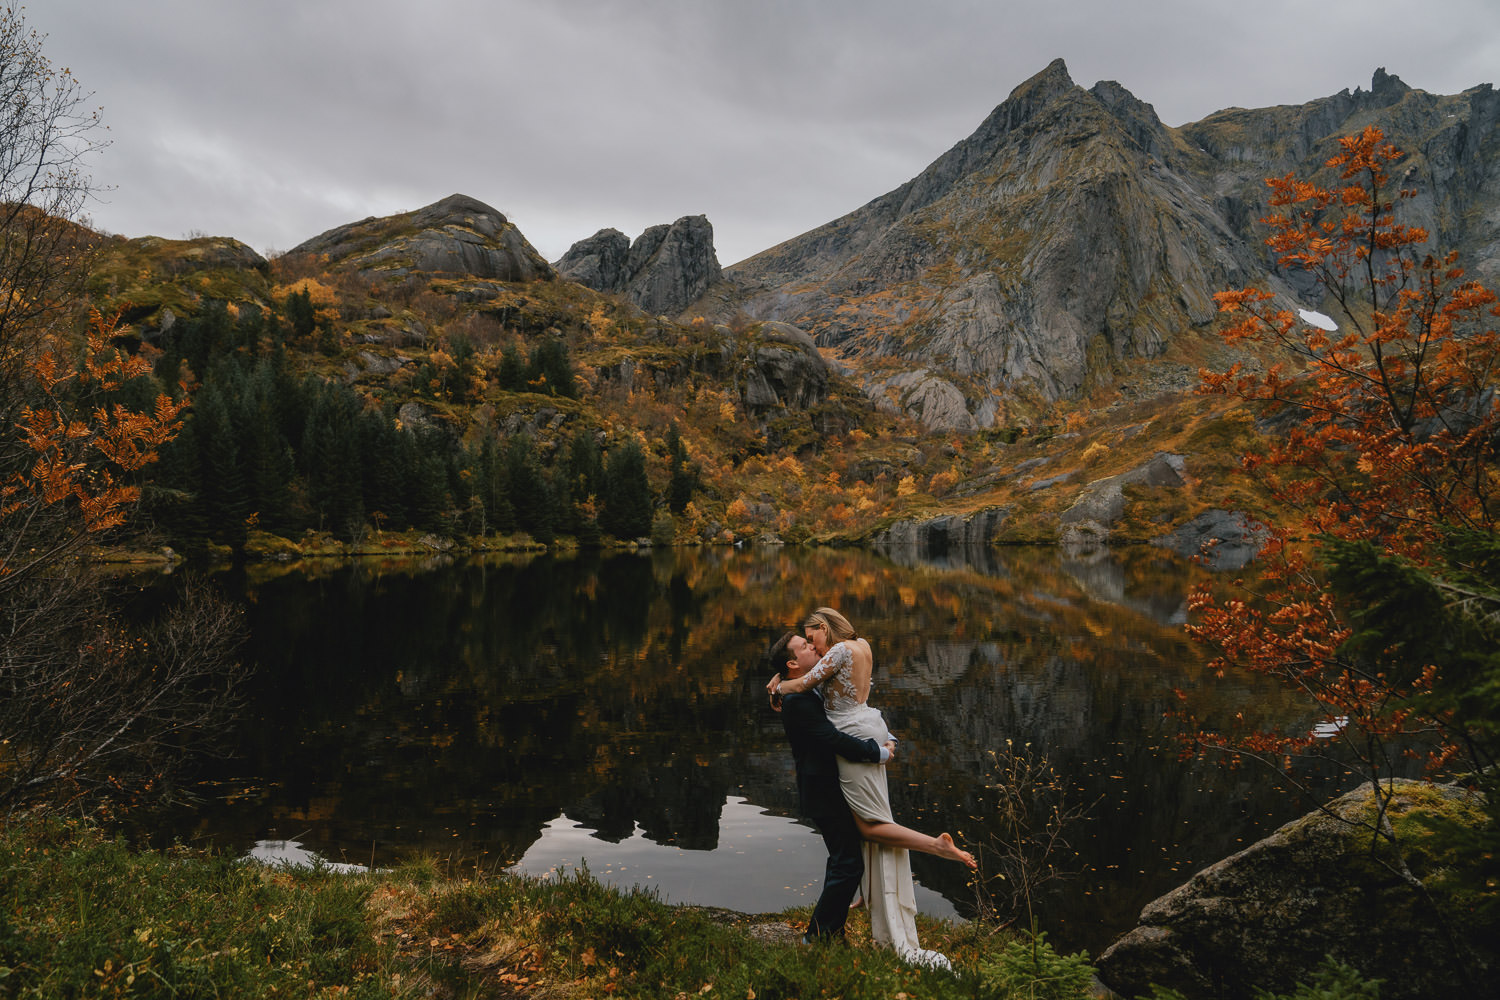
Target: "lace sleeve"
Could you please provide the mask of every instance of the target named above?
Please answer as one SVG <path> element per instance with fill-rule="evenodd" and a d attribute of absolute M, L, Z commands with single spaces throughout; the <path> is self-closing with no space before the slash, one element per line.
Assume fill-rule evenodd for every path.
<path fill-rule="evenodd" d="M 852 652 L 846 643 L 841 642 L 834 645 L 803 677 L 806 687 L 816 686 L 843 668 L 852 667 L 853 661 Z"/>

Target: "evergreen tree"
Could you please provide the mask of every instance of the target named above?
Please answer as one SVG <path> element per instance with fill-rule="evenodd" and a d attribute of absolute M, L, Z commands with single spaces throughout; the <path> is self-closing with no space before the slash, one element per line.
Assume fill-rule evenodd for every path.
<path fill-rule="evenodd" d="M 597 515 L 598 499 L 603 492 L 604 468 L 594 429 L 581 428 L 571 437 L 560 469 L 557 476 L 559 508 L 564 514 L 564 530 L 575 536 L 581 544 L 594 545 L 601 539 Z"/>
<path fill-rule="evenodd" d="M 265 345 L 266 324 L 264 311 L 258 306 L 252 303 L 240 305 L 240 312 L 237 328 L 237 340 L 248 356 L 253 359 L 257 357 Z"/>
<path fill-rule="evenodd" d="M 670 429 L 667 441 L 669 464 L 668 505 L 673 514 L 682 514 L 698 485 L 699 471 L 689 460 L 687 452 L 675 423 Z"/>
<path fill-rule="evenodd" d="M 503 348 L 497 376 L 497 381 L 502 389 L 510 391 L 524 391 L 526 387 L 526 364 L 516 343 L 512 341 Z"/>
<path fill-rule="evenodd" d="M 633 439 L 611 449 L 605 468 L 603 505 L 600 514 L 600 525 L 608 533 L 618 538 L 627 539 L 646 535 L 650 533 L 652 514 L 652 498 L 646 470 L 644 453 Z"/>
<path fill-rule="evenodd" d="M 187 544 L 207 537 L 208 529 L 199 500 L 202 487 L 200 452 L 196 428 L 191 416 L 184 423 L 179 434 L 160 449 L 160 458 L 154 469 L 154 479 L 143 488 L 143 497 L 157 526 L 169 534 L 179 544 Z"/>
<path fill-rule="evenodd" d="M 377 526 L 402 530 L 409 524 L 406 476 L 409 471 L 404 462 L 404 439 L 411 435 L 397 427 L 391 413 L 368 410 L 362 414 L 359 422 L 360 454 L 363 493 L 366 509 L 372 518 L 378 512 Z"/>
<path fill-rule="evenodd" d="M 515 514 L 507 489 L 507 470 L 497 439 L 492 433 L 485 436 L 472 465 L 477 495 L 483 505 L 487 531 L 505 533 L 515 530 Z"/>
<path fill-rule="evenodd" d="M 223 301 L 209 301 L 198 315 L 175 324 L 172 333 L 181 328 L 176 338 L 180 345 L 180 355 L 201 378 L 219 358 L 230 351 L 236 338 L 236 332 Z"/>
<path fill-rule="evenodd" d="M 292 331 L 292 335 L 300 339 L 310 337 L 316 326 L 316 314 L 308 291 L 305 287 L 289 294 L 285 303 L 285 312 Z"/>
<path fill-rule="evenodd" d="M 242 458 L 249 507 L 262 528 L 272 531 L 284 531 L 293 527 L 292 484 L 295 474 L 295 463 L 291 447 L 283 434 L 278 393 L 280 387 L 268 361 L 263 358 L 255 366 L 247 379 L 239 380 L 241 395 L 231 407 L 232 418 L 239 429 Z"/>
<path fill-rule="evenodd" d="M 237 547 L 243 543 L 246 518 L 250 512 L 236 429 L 218 379 L 206 384 L 195 400 L 193 414 L 200 459 L 200 488 L 198 496 L 203 523 L 211 535 Z"/>
<path fill-rule="evenodd" d="M 543 472 L 530 436 L 524 433 L 515 435 L 508 441 L 505 454 L 507 491 L 514 511 L 517 527 L 540 542 L 549 543 L 554 539 L 556 527 L 554 493 Z"/>
<path fill-rule="evenodd" d="M 534 347 L 526 372 L 526 382 L 533 390 L 572 399 L 577 393 L 574 374 L 566 346 L 560 337 L 547 336 Z"/>
<path fill-rule="evenodd" d="M 339 538 L 352 538 L 364 523 L 363 493 L 357 428 L 359 412 L 358 398 L 344 386 L 325 385 L 317 393 L 311 405 L 303 435 L 303 445 L 299 458 L 311 502 L 320 527 L 331 531 Z"/>
<path fill-rule="evenodd" d="M 445 458 L 447 443 L 439 432 L 422 428 L 403 433 L 403 448 L 409 515 L 412 525 L 420 530 L 437 533 L 445 533 L 452 528 L 448 517 L 451 507 L 448 489 L 448 470 Z"/>

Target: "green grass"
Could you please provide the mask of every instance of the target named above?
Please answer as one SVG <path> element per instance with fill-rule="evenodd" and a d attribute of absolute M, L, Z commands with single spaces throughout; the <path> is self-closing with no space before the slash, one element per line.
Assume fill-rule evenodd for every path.
<path fill-rule="evenodd" d="M 379 945 L 369 932 L 366 902 L 374 884 L 368 879 L 336 877 L 327 871 L 271 872 L 224 857 L 176 852 L 136 852 L 88 827 L 51 824 L 8 828 L 0 838 L 0 994 L 17 997 L 191 997 L 309 995 L 391 997 L 408 995 L 385 987 L 393 949 Z"/>
<path fill-rule="evenodd" d="M 754 916 L 663 904 L 652 892 L 622 892 L 600 884 L 585 871 L 561 879 L 539 880 L 501 875 L 471 879 L 444 878 L 431 860 L 373 875 L 265 868 L 197 850 L 139 851 L 89 825 L 51 822 L 17 823 L 0 831 L 0 996 L 22 998 L 395 997 L 736 997 L 777 998 L 1005 997 L 1013 994 L 987 973 L 986 956 L 997 954 L 1015 935 L 981 926 L 922 922 L 923 944 L 947 953 L 956 963 L 954 973 L 912 967 L 870 942 L 867 922 L 856 912 L 847 945 L 808 947 L 786 941 L 806 921 L 806 911 Z M 782 940 L 756 936 L 769 924 Z"/>

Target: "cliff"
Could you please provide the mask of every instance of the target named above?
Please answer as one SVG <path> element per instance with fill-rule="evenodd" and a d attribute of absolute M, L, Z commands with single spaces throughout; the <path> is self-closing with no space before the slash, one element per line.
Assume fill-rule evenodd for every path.
<path fill-rule="evenodd" d="M 1320 307 L 1305 276 L 1283 274 L 1264 248 L 1265 176 L 1314 172 L 1337 150 L 1337 138 L 1376 122 L 1409 157 L 1403 183 L 1425 193 L 1403 205 L 1407 221 L 1430 228 L 1436 245 L 1461 250 L 1482 278 L 1500 272 L 1500 100 L 1487 84 L 1451 98 L 1427 94 L 1378 69 L 1370 91 L 1355 90 L 1294 107 L 1226 111 L 1174 129 L 1116 82 L 1106 81 L 1084 90 L 1059 59 L 1015 89 L 974 132 L 907 183 L 839 219 L 763 252 L 727 270 L 735 290 L 728 307 L 803 327 L 847 359 L 892 363 L 921 375 L 893 388 L 888 375 L 864 380 L 871 395 L 895 396 L 900 407 L 935 428 L 992 427 L 1018 398 L 1046 402 L 1121 382 L 1144 360 L 1168 369 L 1168 387 L 1196 372 L 1216 316 L 1213 292 L 1255 283 L 1309 309 Z M 944 406 L 937 421 L 924 413 L 936 393 L 935 380 L 963 398 L 963 412 Z M 703 310 L 725 309 L 720 295 Z"/>

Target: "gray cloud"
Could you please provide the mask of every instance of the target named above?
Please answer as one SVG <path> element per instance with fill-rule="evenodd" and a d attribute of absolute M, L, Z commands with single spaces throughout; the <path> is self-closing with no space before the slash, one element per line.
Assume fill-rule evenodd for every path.
<path fill-rule="evenodd" d="M 1018 84 L 1061 55 L 1077 83 L 1115 79 L 1175 126 L 1226 107 L 1298 103 L 1368 83 L 1378 65 L 1421 89 L 1450 94 L 1493 79 L 1500 62 L 1500 7 L 1485 0 L 1437 0 L 1419 12 L 1403 0 L 1272 1 L 1258 6 L 1185 0 L 1126 5 L 1115 0 L 1056 0 L 1046 5 L 974 0 L 823 0 L 495 0 L 236 2 L 229 0 L 53 0 L 24 14 L 56 66 L 69 66 L 102 106 L 113 144 L 95 159 L 93 176 L 110 189 L 92 209 L 97 226 L 128 235 L 210 232 L 279 250 L 353 219 L 412 209 L 458 191 L 505 210 L 549 259 L 603 226 L 629 233 L 688 214 L 708 214 L 722 261 L 735 261 L 838 216 L 908 179 L 969 132 Z"/>

